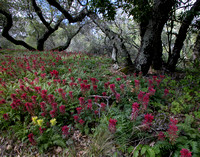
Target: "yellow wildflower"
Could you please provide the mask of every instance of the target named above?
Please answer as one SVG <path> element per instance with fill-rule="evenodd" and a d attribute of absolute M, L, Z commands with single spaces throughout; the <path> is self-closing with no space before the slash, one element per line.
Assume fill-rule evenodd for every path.
<path fill-rule="evenodd" d="M 51 126 L 57 125 L 56 124 L 57 122 L 55 118 L 50 120 Z"/>
<path fill-rule="evenodd" d="M 38 119 L 37 122 L 40 127 L 43 125 L 43 119 Z"/>
<path fill-rule="evenodd" d="M 37 123 L 37 119 L 38 117 L 37 116 L 33 116 L 32 119 L 33 123 L 36 124 Z"/>

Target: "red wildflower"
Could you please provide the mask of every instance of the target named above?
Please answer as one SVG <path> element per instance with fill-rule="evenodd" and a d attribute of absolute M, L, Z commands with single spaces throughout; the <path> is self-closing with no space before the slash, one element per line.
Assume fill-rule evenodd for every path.
<path fill-rule="evenodd" d="M 192 157 L 192 153 L 191 155 L 192 151 L 191 153 L 188 149 L 184 149 L 184 148 L 179 152 L 181 153 L 181 157 Z"/>
<path fill-rule="evenodd" d="M 63 114 L 65 113 L 65 107 L 66 106 L 62 105 L 59 107 L 59 111 Z"/>
<path fill-rule="evenodd" d="M 3 118 L 6 120 L 10 119 L 9 118 L 8 114 L 6 112 L 4 115 L 3 113 Z"/>
<path fill-rule="evenodd" d="M 82 110 L 82 107 L 77 107 L 76 110 L 77 110 L 77 114 L 80 114 Z"/>
<path fill-rule="evenodd" d="M 81 119 L 80 118 L 79 122 L 82 126 L 83 125 L 85 121 Z"/>
<path fill-rule="evenodd" d="M 135 88 L 139 89 L 140 82 L 138 81 L 140 80 L 134 80 L 135 86 Z"/>
<path fill-rule="evenodd" d="M 0 105 L 3 104 L 7 103 L 6 102 L 5 99 L 1 99 L 3 100 L 0 100 Z"/>
<path fill-rule="evenodd" d="M 53 118 L 56 117 L 56 110 L 52 110 L 49 112 L 51 117 Z"/>
<path fill-rule="evenodd" d="M 168 132 L 170 142 L 173 142 L 171 143 L 175 142 L 175 141 L 178 136 L 177 134 L 178 128 L 176 125 L 178 122 L 176 119 L 172 119 L 171 117 L 170 122 L 171 122 L 167 131 L 167 134 Z"/>
<path fill-rule="evenodd" d="M 102 95 L 105 96 L 106 96 L 106 92 L 103 92 Z"/>
<path fill-rule="evenodd" d="M 94 111 L 94 112 L 96 116 L 99 112 L 97 110 Z"/>
<path fill-rule="evenodd" d="M 138 115 L 139 108 L 139 104 L 136 102 L 132 104 L 132 111 L 131 116 L 131 120 L 136 120 L 136 119 Z"/>
<path fill-rule="evenodd" d="M 31 112 L 33 110 L 33 106 L 32 103 L 27 102 L 26 104 L 25 102 L 25 106 L 28 112 Z"/>
<path fill-rule="evenodd" d="M 73 117 L 75 121 L 79 121 L 78 120 L 79 117 L 76 115 L 73 116 Z"/>
<path fill-rule="evenodd" d="M 96 94 L 97 89 L 97 85 L 93 85 L 93 89 Z"/>
<path fill-rule="evenodd" d="M 66 124 L 66 126 L 63 126 L 62 129 L 62 133 L 65 137 L 66 136 L 69 134 L 69 128 Z"/>
<path fill-rule="evenodd" d="M 142 102 L 143 98 L 145 92 L 140 91 L 138 95 L 138 101 L 141 102 Z"/>
<path fill-rule="evenodd" d="M 155 94 L 156 90 L 152 87 L 150 87 L 149 86 L 148 91 L 150 95 L 150 96 Z"/>
<path fill-rule="evenodd" d="M 116 124 L 117 120 L 115 119 L 110 119 L 109 122 L 109 130 L 111 133 L 115 133 L 116 131 Z"/>
<path fill-rule="evenodd" d="M 120 100 L 120 94 L 118 93 L 117 92 L 115 96 L 117 101 L 118 103 Z"/>
<path fill-rule="evenodd" d="M 88 103 L 87 108 L 88 109 L 92 110 L 92 100 L 90 99 L 88 99 Z"/>
<path fill-rule="evenodd" d="M 121 91 L 124 92 L 124 88 L 125 86 L 126 85 L 122 84 L 120 86 Z"/>
<path fill-rule="evenodd" d="M 83 106 L 84 104 L 84 97 L 80 97 L 79 100 L 80 105 Z"/>
<path fill-rule="evenodd" d="M 122 79 L 120 78 L 116 78 L 116 81 L 120 81 Z"/>
<path fill-rule="evenodd" d="M 164 140 L 165 138 L 165 136 L 163 132 L 161 130 L 158 135 L 158 140 Z"/>
<path fill-rule="evenodd" d="M 81 80 L 83 79 L 79 78 L 78 79 L 79 84 L 83 81 Z"/>
<path fill-rule="evenodd" d="M 106 106 L 106 104 L 104 103 L 102 103 L 100 104 L 102 109 L 104 110 Z"/>
<path fill-rule="evenodd" d="M 115 84 L 110 84 L 110 88 L 113 93 L 116 93 L 115 88 Z"/>
<path fill-rule="evenodd" d="M 42 134 L 46 129 L 46 128 L 39 127 L 40 134 Z"/>
<path fill-rule="evenodd" d="M 57 105 L 59 104 L 55 103 L 52 103 L 51 105 L 53 109 L 53 110 L 57 110 Z"/>
<path fill-rule="evenodd" d="M 144 114 L 144 119 L 143 123 L 147 129 L 148 128 L 150 127 L 152 122 L 154 118 L 155 117 L 150 114 L 146 114 L 145 116 Z"/>
<path fill-rule="evenodd" d="M 73 92 L 71 91 L 69 91 L 69 95 L 72 100 L 73 98 Z"/>
<path fill-rule="evenodd" d="M 28 136 L 29 140 L 32 145 L 36 145 L 36 140 L 35 142 L 33 133 L 30 133 Z"/>

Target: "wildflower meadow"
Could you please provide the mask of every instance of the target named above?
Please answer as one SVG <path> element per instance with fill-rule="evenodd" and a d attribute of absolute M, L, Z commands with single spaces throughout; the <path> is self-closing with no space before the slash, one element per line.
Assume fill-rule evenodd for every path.
<path fill-rule="evenodd" d="M 107 156 L 160 157 L 164 156 L 183 157 L 200 157 L 200 107 L 199 78 L 187 74 L 183 80 L 173 80 L 170 76 L 163 74 L 151 75 L 147 77 L 142 76 L 142 73 L 125 74 L 119 71 L 113 72 L 111 67 L 112 61 L 106 56 L 100 56 L 87 53 L 76 52 L 38 51 L 30 51 L 12 52 L 7 50 L 8 53 L 0 53 L 0 136 L 5 138 L 19 141 L 26 144 L 26 148 L 33 148 L 41 155 L 48 152 L 53 153 L 53 148 L 61 148 L 62 152 L 56 152 L 61 156 Z M 86 138 L 85 144 L 81 145 L 82 140 L 77 140 L 76 133 L 79 133 L 80 138 Z M 188 86 L 188 82 L 193 82 L 196 81 L 195 85 Z M 8 155 L 11 150 L 4 150 Z M 17 155 L 22 155 L 19 151 Z"/>

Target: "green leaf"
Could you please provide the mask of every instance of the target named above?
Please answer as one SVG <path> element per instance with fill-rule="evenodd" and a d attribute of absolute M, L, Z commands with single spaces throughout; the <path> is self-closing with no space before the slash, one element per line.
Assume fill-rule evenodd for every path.
<path fill-rule="evenodd" d="M 141 155 L 144 155 L 147 149 L 146 147 L 148 146 L 143 146 L 141 150 Z"/>
<path fill-rule="evenodd" d="M 134 150 L 134 149 L 133 145 L 132 147 L 131 145 L 130 148 L 129 146 L 127 150 L 129 154 L 130 153 Z"/>
<path fill-rule="evenodd" d="M 139 150 L 135 150 L 133 154 L 134 157 L 138 157 L 139 155 Z"/>
<path fill-rule="evenodd" d="M 155 153 L 153 149 L 152 148 L 148 148 L 150 149 L 147 149 L 147 151 L 150 157 L 155 157 Z"/>

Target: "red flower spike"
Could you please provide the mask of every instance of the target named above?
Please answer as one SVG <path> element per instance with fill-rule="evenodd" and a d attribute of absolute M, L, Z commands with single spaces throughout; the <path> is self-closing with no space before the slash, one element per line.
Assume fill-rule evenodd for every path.
<path fill-rule="evenodd" d="M 115 119 L 110 119 L 109 122 L 109 130 L 111 133 L 115 133 L 116 131 L 116 126 L 117 120 Z"/>
<path fill-rule="evenodd" d="M 62 134 L 65 136 L 69 135 L 69 127 L 67 126 L 63 126 L 62 129 Z"/>
<path fill-rule="evenodd" d="M 65 113 L 65 107 L 66 106 L 62 105 L 59 107 L 59 111 L 63 114 Z"/>
<path fill-rule="evenodd" d="M 180 157 L 192 157 L 192 151 L 191 153 L 188 149 L 184 149 L 184 148 L 180 151 L 181 155 Z"/>

